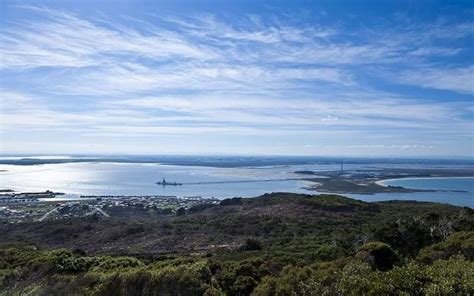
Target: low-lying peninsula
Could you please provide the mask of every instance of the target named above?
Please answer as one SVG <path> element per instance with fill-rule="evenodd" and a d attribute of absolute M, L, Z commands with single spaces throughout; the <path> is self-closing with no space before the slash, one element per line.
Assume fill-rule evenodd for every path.
<path fill-rule="evenodd" d="M 311 184 L 304 189 L 317 191 L 321 193 L 352 194 L 364 194 L 368 195 L 380 193 L 402 193 L 425 192 L 434 192 L 438 190 L 426 189 L 415 189 L 398 186 L 387 186 L 379 184 L 381 181 L 389 179 L 414 178 L 447 177 L 474 177 L 474 171 L 471 169 L 417 169 L 389 168 L 385 169 L 368 170 L 328 171 L 296 171 L 295 174 L 308 177 L 303 179 Z"/>

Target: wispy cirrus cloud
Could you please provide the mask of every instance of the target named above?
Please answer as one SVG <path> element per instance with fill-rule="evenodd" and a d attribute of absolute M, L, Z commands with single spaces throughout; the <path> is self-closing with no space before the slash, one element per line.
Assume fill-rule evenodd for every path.
<path fill-rule="evenodd" d="M 85 132 L 119 132 L 126 133 L 140 130 L 141 133 L 157 133 L 166 131 L 187 132 L 197 133 L 200 128 L 204 132 L 248 134 L 268 134 L 297 132 L 310 134 L 322 129 L 346 129 L 363 131 L 374 126 L 393 129 L 419 129 L 428 132 L 444 130 L 448 131 L 455 126 L 465 130 L 466 122 L 461 119 L 462 111 L 466 104 L 454 106 L 450 104 L 434 106 L 428 103 L 412 102 L 408 100 L 393 98 L 384 99 L 372 98 L 357 102 L 347 98 L 335 101 L 320 99 L 302 99 L 272 98 L 270 105 L 269 98 L 252 96 L 224 97 L 220 95 L 208 96 L 181 96 L 147 97 L 135 99 L 112 100 L 98 102 L 89 110 L 76 109 L 67 111 L 59 110 L 52 105 L 47 103 L 47 99 L 18 93 L 6 93 L 2 113 L 2 130 L 20 130 L 26 127 L 38 130 L 47 130 L 52 127 Z M 443 125 L 449 119 L 450 126 Z"/>
<path fill-rule="evenodd" d="M 164 66 L 157 68 L 152 68 L 133 63 L 127 63 L 99 68 L 92 71 L 88 69 L 75 71 L 69 80 L 64 81 L 62 85 L 56 85 L 52 88 L 72 94 L 101 95 L 133 94 L 139 92 L 164 91 L 185 89 L 186 91 L 225 90 L 232 92 L 246 90 L 259 92 L 271 89 L 285 89 L 298 87 L 306 83 L 329 83 L 344 86 L 354 84 L 351 74 L 339 68 L 321 67 L 313 67 L 302 69 L 287 67 L 281 67 L 254 65 L 214 64 L 189 62 Z"/>
<path fill-rule="evenodd" d="M 430 88 L 444 90 L 449 90 L 461 93 L 472 94 L 474 93 L 474 65 L 456 68 L 422 68 L 414 70 L 403 71 L 398 79 L 402 83 L 419 86 L 426 88 Z"/>
<path fill-rule="evenodd" d="M 121 55 L 130 55 L 158 60 L 175 59 L 187 59 L 203 61 L 259 61 L 288 62 L 330 65 L 347 64 L 398 62 L 409 53 L 416 55 L 436 55 L 455 54 L 460 48 L 439 47 L 431 47 L 431 40 L 441 38 L 460 38 L 473 34 L 472 25 L 468 23 L 455 26 L 437 24 L 433 27 L 419 26 L 409 27 L 402 32 L 396 32 L 376 30 L 363 32 L 357 39 L 343 38 L 352 35 L 330 27 L 298 26 L 278 21 L 263 23 L 251 18 L 245 19 L 239 26 L 227 24 L 211 15 L 198 17 L 178 18 L 155 16 L 156 25 L 149 23 L 140 30 L 122 25 L 118 22 L 83 18 L 67 12 L 38 7 L 26 7 L 38 12 L 39 20 L 26 22 L 3 30 L 1 36 L 4 59 L 1 67 L 38 67 L 45 66 L 82 67 L 120 60 Z M 167 22 L 175 25 L 170 27 Z"/>
<path fill-rule="evenodd" d="M 197 44 L 191 43 L 178 34 L 168 30 L 156 30 L 149 34 L 145 34 L 135 30 L 116 26 L 109 28 L 101 24 L 77 17 L 68 13 L 42 8 L 33 8 L 41 13 L 42 19 L 34 22 L 27 22 L 21 25 L 2 30 L 1 38 L 3 58 L 1 66 L 5 68 L 60 67 L 84 67 L 109 63 L 117 56 L 124 54 L 155 59 L 168 58 L 193 58 L 203 60 L 211 59 L 215 54 L 208 48 L 203 48 Z"/>
<path fill-rule="evenodd" d="M 463 96 L 473 93 L 472 75 L 474 71 L 472 59 L 459 63 L 472 48 L 461 41 L 473 37 L 472 23 L 457 23 L 412 24 L 408 21 L 394 27 L 350 28 L 337 24 L 319 24 L 299 22 L 287 16 L 260 17 L 250 16 L 231 21 L 211 14 L 180 17 L 148 14 L 137 16 L 92 16 L 41 7 L 24 7 L 33 17 L 19 21 L 10 20 L 0 29 L 1 71 L 5 78 L 2 86 L 1 133 L 12 134 L 31 131 L 64 132 L 81 136 L 151 136 L 170 135 L 187 137 L 219 135 L 233 135 L 239 141 L 245 141 L 246 137 L 310 138 L 338 142 L 353 135 L 398 143 L 386 143 L 384 147 L 402 147 L 408 138 L 419 140 L 422 134 L 431 136 L 432 142 L 441 134 L 447 138 L 466 137 L 472 129 L 472 105 Z M 454 94 L 448 98 L 444 92 L 438 98 L 422 93 L 426 91 L 449 90 Z M 419 92 L 413 94 L 397 89 L 401 84 L 419 87 Z M 375 149 L 379 143 L 365 144 Z M 411 147 L 422 147 L 415 143 Z"/>

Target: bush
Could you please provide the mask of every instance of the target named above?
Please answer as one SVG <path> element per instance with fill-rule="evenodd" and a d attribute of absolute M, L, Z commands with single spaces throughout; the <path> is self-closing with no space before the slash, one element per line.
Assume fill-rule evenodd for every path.
<path fill-rule="evenodd" d="M 140 267 L 144 267 L 144 263 L 137 259 L 132 257 L 112 257 L 106 256 L 108 257 L 102 257 L 93 271 L 98 272 L 110 272 L 120 270 Z"/>
<path fill-rule="evenodd" d="M 242 198 L 238 197 L 234 197 L 236 198 L 231 198 L 222 200 L 220 201 L 220 205 L 223 206 L 237 205 L 242 203 Z"/>
<path fill-rule="evenodd" d="M 178 216 L 182 216 L 186 214 L 186 209 L 183 207 L 181 207 L 176 210 L 176 215 Z"/>
<path fill-rule="evenodd" d="M 204 296 L 225 296 L 225 294 L 221 291 L 219 289 L 212 287 L 208 287 L 210 288 L 207 288 L 203 295 Z"/>
<path fill-rule="evenodd" d="M 245 242 L 240 248 L 241 250 L 246 251 L 251 251 L 262 250 L 263 247 L 261 241 L 257 239 L 248 238 Z"/>
<path fill-rule="evenodd" d="M 246 295 L 250 295 L 253 290 L 257 285 L 257 281 L 253 278 L 249 276 L 239 276 L 235 281 L 232 287 L 232 291 L 234 295 L 242 295 L 242 296 Z"/>
<path fill-rule="evenodd" d="M 374 269 L 385 271 L 390 270 L 395 264 L 399 262 L 399 258 L 398 256 L 389 245 L 379 242 L 370 242 L 363 245 L 358 252 L 357 257 L 361 259 L 370 265 Z"/>
<path fill-rule="evenodd" d="M 213 204 L 197 204 L 199 205 L 195 205 L 191 207 L 190 207 L 188 211 L 191 213 L 195 213 L 203 211 L 209 208 L 215 207 L 217 205 Z"/>
<path fill-rule="evenodd" d="M 474 260 L 474 231 L 463 231 L 454 233 L 446 239 L 446 241 L 435 244 L 425 248 L 421 250 L 417 259 L 425 263 L 431 263 L 439 259 L 446 259 L 454 255 L 461 254 L 469 260 Z"/>
<path fill-rule="evenodd" d="M 401 255 L 415 258 L 418 253 L 422 248 L 431 244 L 434 242 L 429 227 L 411 219 L 399 221 L 401 223 L 388 223 L 374 230 L 374 238 L 380 241 L 388 244 L 398 251 Z"/>
<path fill-rule="evenodd" d="M 337 292 L 343 295 L 471 295 L 474 291 L 474 263 L 467 260 L 463 256 L 459 256 L 446 260 L 440 260 L 431 266 L 421 265 L 413 261 L 403 266 L 395 267 L 390 272 L 371 271 L 368 264 L 355 262 L 345 267 L 340 280 L 337 285 Z"/>
<path fill-rule="evenodd" d="M 315 256 L 316 254 L 317 259 L 324 261 L 334 260 L 336 259 L 344 256 L 344 250 L 338 247 L 334 247 L 326 245 L 321 245 L 317 250 Z"/>
<path fill-rule="evenodd" d="M 425 289 L 426 295 L 472 295 L 474 292 L 474 262 L 467 260 L 462 256 L 455 256 L 447 260 L 437 260 L 432 266 L 428 266 L 426 269 L 430 282 Z"/>
<path fill-rule="evenodd" d="M 313 280 L 313 272 L 310 268 L 302 267 L 286 266 L 279 275 L 278 277 L 265 277 L 261 282 L 259 286 L 255 289 L 254 294 L 258 296 L 282 295 L 322 295 L 316 293 L 320 290 L 317 282 Z"/>
<path fill-rule="evenodd" d="M 168 266 L 155 270 L 148 270 L 142 269 L 133 271 L 116 273 L 113 277 L 109 278 L 101 287 L 97 294 L 107 296 L 128 296 L 176 295 L 202 295 L 210 287 L 212 275 L 206 262 L 198 262 L 191 264 L 184 264 L 177 266 Z"/>

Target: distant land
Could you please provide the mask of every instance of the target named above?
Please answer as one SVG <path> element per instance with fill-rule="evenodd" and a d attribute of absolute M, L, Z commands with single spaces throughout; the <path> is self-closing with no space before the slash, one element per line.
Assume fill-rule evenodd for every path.
<path fill-rule="evenodd" d="M 433 178 L 452 177 L 456 178 L 463 177 L 474 177 L 474 168 L 383 168 L 385 169 L 363 170 L 335 171 L 318 172 L 308 171 L 296 171 L 295 173 L 301 175 L 308 176 L 306 180 L 315 184 L 306 189 L 321 192 L 343 194 L 365 194 L 388 193 L 434 192 L 437 190 L 427 189 L 414 189 L 398 186 L 382 185 L 381 181 L 393 179 L 412 178 Z M 465 192 L 461 190 L 457 192 Z"/>
<path fill-rule="evenodd" d="M 474 158 L 421 158 L 375 157 L 350 157 L 296 156 L 206 156 L 198 155 L 194 156 L 190 155 L 185 156 L 181 155 L 173 156 L 169 155 L 145 156 L 109 156 L 77 155 L 55 156 L 15 155 L 4 155 L 0 157 L 0 164 L 23 165 L 53 164 L 66 163 L 97 162 L 138 163 L 158 163 L 170 165 L 196 166 L 225 167 L 267 166 L 278 165 L 325 164 L 339 163 L 352 164 L 378 163 L 381 164 L 402 164 L 425 165 L 429 164 L 446 165 L 474 165 Z"/>

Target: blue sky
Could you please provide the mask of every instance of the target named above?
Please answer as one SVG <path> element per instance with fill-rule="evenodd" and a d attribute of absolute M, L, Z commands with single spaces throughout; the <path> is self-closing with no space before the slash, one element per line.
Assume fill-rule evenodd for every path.
<path fill-rule="evenodd" d="M 474 151 L 474 84 L 473 23 L 474 5 L 471 1 L 111 1 L 19 1 L 3 0 L 1 4 L 0 46 L 1 50 L 1 108 L 0 149 L 2 153 L 234 154 L 369 156 L 472 156 Z"/>

